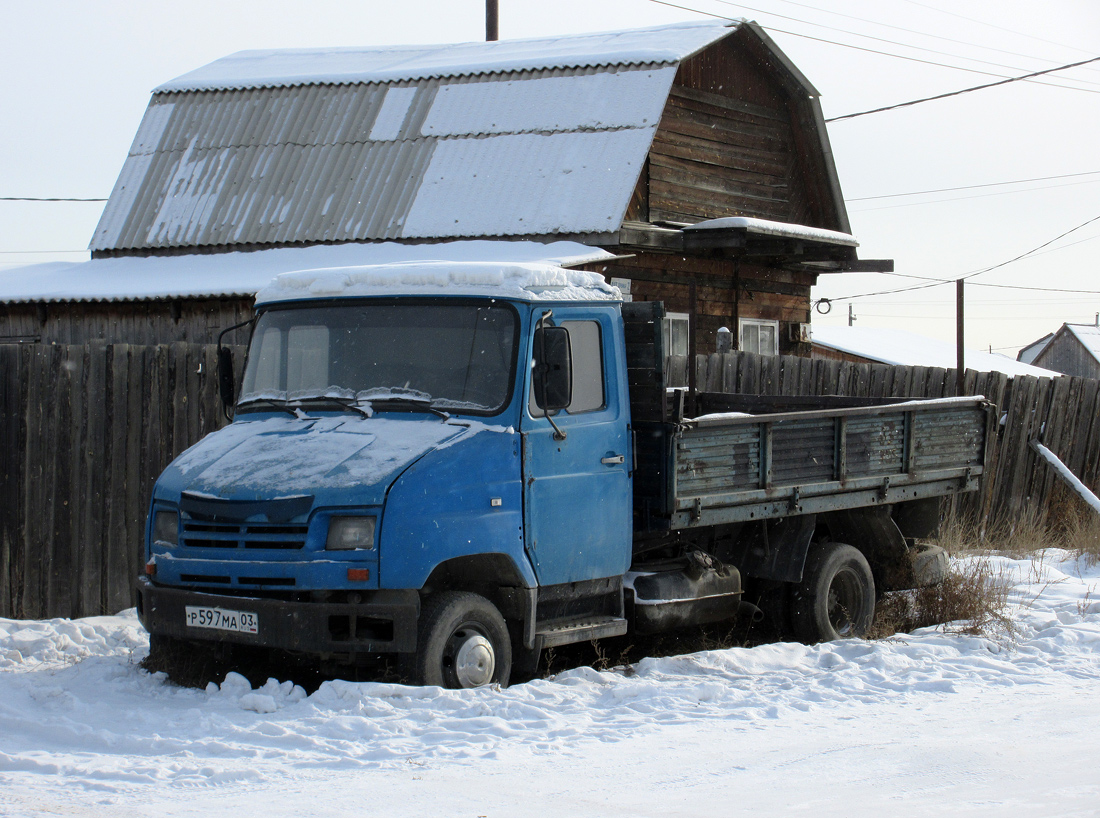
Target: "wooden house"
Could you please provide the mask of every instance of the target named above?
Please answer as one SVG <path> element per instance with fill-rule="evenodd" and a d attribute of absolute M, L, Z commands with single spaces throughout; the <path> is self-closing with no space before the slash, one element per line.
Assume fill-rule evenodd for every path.
<path fill-rule="evenodd" d="M 416 259 L 553 260 L 603 272 L 639 300 L 664 300 L 671 352 L 710 351 L 720 326 L 733 330 L 735 347 L 768 354 L 809 354 L 810 288 L 821 273 L 891 269 L 892 261 L 858 261 L 816 91 L 756 23 L 703 22 L 621 32 L 456 45 L 240 52 L 156 88 L 91 243 L 91 262 L 26 268 L 0 275 L 0 335 L 11 341 L 208 342 L 247 315 L 253 293 L 275 274 L 286 270 Z"/>
<path fill-rule="evenodd" d="M 1018 360 L 1028 360 L 1031 364 L 1067 375 L 1096 379 L 1100 379 L 1100 320 L 1095 324 L 1065 324 L 1058 330 L 1024 348 L 1018 356 Z"/>

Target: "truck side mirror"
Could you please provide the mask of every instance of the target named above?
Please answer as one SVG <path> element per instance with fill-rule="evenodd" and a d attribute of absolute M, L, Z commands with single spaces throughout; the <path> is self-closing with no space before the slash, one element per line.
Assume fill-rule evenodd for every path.
<path fill-rule="evenodd" d="M 232 351 L 227 347 L 219 346 L 217 352 L 219 394 L 225 411 L 228 417 L 229 408 L 235 404 L 235 383 Z"/>
<path fill-rule="evenodd" d="M 572 372 L 570 343 L 568 330 L 562 327 L 545 326 L 536 330 L 534 338 L 534 357 L 535 365 L 533 383 L 535 405 L 546 413 L 567 408 L 572 400 Z"/>

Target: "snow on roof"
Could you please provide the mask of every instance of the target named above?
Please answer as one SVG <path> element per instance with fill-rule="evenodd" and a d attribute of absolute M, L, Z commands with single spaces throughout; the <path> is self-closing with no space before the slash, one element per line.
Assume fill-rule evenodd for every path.
<path fill-rule="evenodd" d="M 597 273 L 566 269 L 553 265 L 533 263 L 441 262 L 407 262 L 403 263 L 296 271 L 282 274 L 257 294 L 256 304 L 324 298 L 389 295 L 473 295 L 534 301 L 621 300 L 622 296 L 618 288 L 608 285 L 603 277 Z"/>
<path fill-rule="evenodd" d="M 1100 362 L 1100 326 L 1093 325 L 1071 324 L 1066 324 L 1065 327 L 1098 362 Z"/>
<path fill-rule="evenodd" d="M 954 368 L 957 363 L 956 345 L 901 330 L 876 328 L 815 325 L 812 330 L 812 343 L 890 365 Z M 1010 376 L 1027 375 L 1038 377 L 1059 377 L 1059 373 L 1022 363 L 1005 356 L 965 349 L 965 367 L 977 371 L 997 371 Z"/>
<path fill-rule="evenodd" d="M 452 44 L 242 51 L 223 58 L 160 85 L 153 93 L 320 84 L 386 82 L 524 70 L 539 70 L 623 64 L 673 63 L 682 60 L 732 32 L 730 22 L 704 21 L 633 30 L 540 38 Z"/>
<path fill-rule="evenodd" d="M 803 239 L 855 247 L 859 247 L 859 242 L 851 234 L 808 226 L 747 217 L 725 217 L 700 222 L 684 228 L 685 231 L 706 230 L 743 229 L 750 233 L 786 238 Z"/>
<path fill-rule="evenodd" d="M 1016 357 L 1021 362 L 1030 364 L 1034 362 L 1035 358 L 1043 351 L 1054 337 L 1054 333 L 1049 333 L 1020 350 Z"/>
<path fill-rule="evenodd" d="M 97 259 L 79 263 L 49 263 L 15 268 L 0 272 L 0 302 L 149 300 L 163 298 L 229 296 L 250 297 L 282 273 L 307 269 L 349 267 L 407 262 L 456 262 L 539 263 L 555 265 L 574 265 L 614 258 L 608 252 L 573 242 L 490 241 L 480 240 L 409 245 L 391 242 L 269 249 L 260 251 L 154 257 L 128 257 Z"/>

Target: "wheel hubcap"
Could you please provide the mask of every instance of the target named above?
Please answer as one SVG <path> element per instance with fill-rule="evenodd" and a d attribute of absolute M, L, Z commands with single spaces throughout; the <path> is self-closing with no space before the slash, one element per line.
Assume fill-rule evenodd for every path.
<path fill-rule="evenodd" d="M 451 649 L 453 660 L 453 670 L 458 688 L 471 688 L 486 685 L 491 681 L 495 672 L 495 653 L 491 642 L 482 634 L 468 630 L 459 630 L 451 639 Z"/>

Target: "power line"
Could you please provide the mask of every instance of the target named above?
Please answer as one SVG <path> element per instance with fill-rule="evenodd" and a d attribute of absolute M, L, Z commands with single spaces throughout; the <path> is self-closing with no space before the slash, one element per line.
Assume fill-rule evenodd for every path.
<path fill-rule="evenodd" d="M 1093 63 L 1100 62 L 1100 57 L 1094 57 L 1089 59 L 1065 65 L 999 81 L 924 98 L 861 112 L 825 119 L 827 123 L 851 119 L 858 117 L 916 105 L 921 103 L 943 99 L 1024 80 L 1034 77 Z"/>
<path fill-rule="evenodd" d="M 821 13 L 828 14 L 858 21 L 881 27 L 895 30 L 943 41 L 1024 58 L 1050 62 L 1057 61 L 1025 54 L 1018 52 L 958 39 L 924 31 L 919 31 L 905 26 L 901 26 L 832 10 L 790 0 L 779 0 L 781 2 Z M 1042 40 L 1047 43 L 1067 47 L 1060 44 Z M 1007 29 L 1001 29 L 1013 33 L 1020 34 Z M 1073 49 L 1080 51 L 1082 49 Z"/>
<path fill-rule="evenodd" d="M 732 0 L 717 0 L 715 1 L 732 7 L 762 14 L 807 25 L 814 27 L 887 44 L 929 53 L 961 59 L 1014 71 L 1026 70 L 1019 67 L 954 53 L 920 46 L 831 26 L 785 15 L 775 12 L 748 6 Z M 1089 90 L 1058 84 L 1054 84 L 1058 87 L 1068 87 L 1074 90 Z M 1079 81 L 1094 85 L 1098 83 L 1083 80 Z"/>
<path fill-rule="evenodd" d="M 857 208 L 850 212 L 857 213 L 871 213 L 881 210 L 896 210 L 900 208 L 917 208 L 927 205 L 941 205 L 945 202 L 952 201 L 968 201 L 972 199 L 987 199 L 992 196 L 1013 196 L 1017 194 L 1033 194 L 1038 190 L 1052 190 L 1056 188 L 1075 187 L 1082 185 L 1096 185 L 1100 179 L 1089 179 L 1085 181 L 1066 181 L 1059 185 L 1042 185 L 1038 187 L 1022 188 L 1018 190 L 999 190 L 990 194 L 976 194 L 969 196 L 954 196 L 943 199 L 928 199 L 924 201 L 912 201 L 904 202 L 899 205 L 881 205 L 876 208 Z"/>
<path fill-rule="evenodd" d="M 867 53 L 899 59 L 920 64 L 951 69 L 985 76 L 1004 77 L 1003 74 L 939 62 L 836 41 L 783 29 L 768 25 L 768 31 L 778 33 Z M 744 18 L 735 18 L 663 0 L 647 0 L 653 3 L 731 22 L 744 22 Z M 1091 89 L 1084 89 L 1050 83 L 1039 83 L 1072 90 L 1100 93 Z"/>
<path fill-rule="evenodd" d="M 1003 267 L 1029 256 L 1072 233 L 1100 220 L 1100 214 L 1066 231 L 1046 242 L 1009 260 L 952 279 L 934 280 L 930 283 L 901 288 L 849 296 L 843 296 L 826 299 L 831 302 L 840 301 L 848 301 L 862 298 L 893 294 L 903 292 L 910 292 L 949 284 L 959 280 L 967 280 Z M 1100 294 L 1095 291 L 1087 291 L 1081 290 L 1077 293 Z M 1004 288 L 1011 288 L 1011 285 L 998 285 Z M 994 286 L 978 283 L 979 286 Z"/>
<path fill-rule="evenodd" d="M 854 202 L 921 195 L 1002 186 L 1077 177 L 1100 174 L 1100 170 L 1095 171 L 1075 173 L 999 182 L 926 190 L 904 193 L 888 194 L 845 199 L 848 202 Z"/>
<path fill-rule="evenodd" d="M 55 197 L 51 198 L 31 197 L 0 197 L 0 201 L 19 202 L 107 202 L 106 198 L 69 198 Z"/>
<path fill-rule="evenodd" d="M 1084 53 L 1091 53 L 1089 50 L 1028 34 L 1004 27 L 985 21 L 942 9 L 913 0 L 903 0 L 904 2 L 940 13 L 983 25 L 1002 31 L 1031 39 Z"/>

